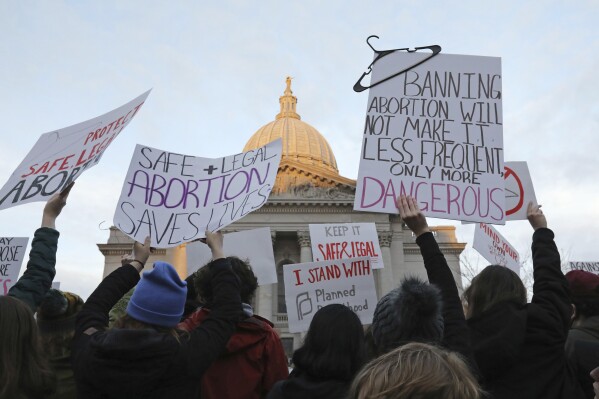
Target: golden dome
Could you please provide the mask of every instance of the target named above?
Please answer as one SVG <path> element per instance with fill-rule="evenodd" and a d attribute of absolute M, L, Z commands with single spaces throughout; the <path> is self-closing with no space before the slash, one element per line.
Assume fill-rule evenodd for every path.
<path fill-rule="evenodd" d="M 280 97 L 280 111 L 275 120 L 258 129 L 245 145 L 243 152 L 253 149 L 258 148 L 278 138 L 282 138 L 282 157 L 279 171 L 281 175 L 286 164 L 301 168 L 303 172 L 309 171 L 320 176 L 338 176 L 339 172 L 334 154 L 328 142 L 314 127 L 302 121 L 296 111 L 297 99 L 291 90 L 291 78 L 287 77 L 286 81 L 287 85 L 284 95 Z M 280 179 L 277 180 L 275 192 L 285 191 L 288 187 L 280 187 Z M 295 184 L 303 183 L 296 178 Z"/>

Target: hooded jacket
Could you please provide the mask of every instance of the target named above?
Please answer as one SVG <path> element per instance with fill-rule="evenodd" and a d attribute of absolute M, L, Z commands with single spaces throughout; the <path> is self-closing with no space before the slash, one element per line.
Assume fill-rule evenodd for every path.
<path fill-rule="evenodd" d="M 288 378 L 287 358 L 278 335 L 269 321 L 257 315 L 253 315 L 237 323 L 235 332 L 229 340 L 224 353 L 210 365 L 201 380 L 201 399 L 221 399 L 225 398 L 248 399 L 259 399 L 265 397 L 276 381 Z M 202 308 L 193 313 L 189 318 L 179 324 L 179 328 L 186 331 L 190 331 L 202 325 L 211 312 L 208 308 Z"/>
<path fill-rule="evenodd" d="M 307 374 L 294 370 L 291 374 L 289 379 L 277 382 L 272 389 L 266 399 L 345 399 L 349 389 L 351 381 L 328 379 L 318 379 Z"/>
<path fill-rule="evenodd" d="M 533 297 L 531 303 L 525 305 L 510 301 L 499 303 L 479 315 L 468 320 L 476 361 L 481 372 L 483 388 L 490 392 L 493 398 L 526 399 L 575 399 L 584 397 L 580 387 L 567 363 L 564 346 L 569 328 L 571 311 L 568 284 L 561 270 L 560 259 L 552 231 L 546 228 L 538 228 L 533 235 L 532 251 L 534 275 Z"/>
<path fill-rule="evenodd" d="M 212 313 L 201 326 L 189 334 L 178 334 L 162 333 L 152 329 L 108 329 L 108 312 L 117 301 L 139 281 L 139 274 L 133 266 L 127 265 L 119 268 L 106 277 L 89 298 L 78 315 L 76 331 L 72 348 L 73 368 L 80 398 L 125 398 L 129 399 L 178 398 L 193 398 L 199 395 L 199 380 L 211 363 L 221 353 L 234 330 L 241 313 L 241 304 L 239 294 L 239 282 L 226 259 L 220 259 L 212 266 L 215 303 Z"/>

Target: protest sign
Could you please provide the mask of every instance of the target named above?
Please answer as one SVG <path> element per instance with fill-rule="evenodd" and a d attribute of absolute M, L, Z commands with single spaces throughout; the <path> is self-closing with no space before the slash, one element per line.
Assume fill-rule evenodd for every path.
<path fill-rule="evenodd" d="M 340 224 L 310 224 L 309 227 L 313 258 L 313 261 L 354 258 L 355 257 L 370 257 L 370 262 L 373 269 L 383 268 L 384 266 L 375 223 L 342 223 Z"/>
<path fill-rule="evenodd" d="M 171 247 L 203 237 L 206 230 L 217 231 L 260 207 L 266 202 L 274 184 L 282 152 L 282 141 L 278 139 L 260 148 L 221 158 L 204 158 L 169 152 L 137 144 L 124 184 L 114 218 L 114 224 L 124 233 L 141 243 L 150 234 L 153 247 L 164 248 Z"/>
<path fill-rule="evenodd" d="M 224 235 L 223 249 L 225 256 L 235 256 L 245 261 L 248 261 L 258 280 L 260 286 L 277 282 L 277 276 L 270 227 L 247 230 L 231 233 Z M 187 255 L 187 269 L 188 275 L 190 275 L 206 264 L 211 261 L 211 252 L 207 245 L 200 242 L 193 242 L 186 245 Z"/>
<path fill-rule="evenodd" d="M 371 323 L 377 301 L 373 274 L 368 257 L 347 259 L 337 259 L 326 261 L 296 264 L 283 265 L 284 273 L 285 295 L 290 333 L 307 331 L 315 312 L 326 305 L 336 303 L 342 304 L 353 310 L 358 316 L 363 324 Z"/>
<path fill-rule="evenodd" d="M 597 274 L 599 274 L 599 262 L 569 262 L 570 271 L 571 270 L 581 270 Z"/>
<path fill-rule="evenodd" d="M 26 203 L 38 201 L 46 201 L 54 194 L 59 192 L 71 182 L 77 179 L 84 171 L 97 164 L 106 149 L 135 116 L 151 91 L 147 92 L 126 104 L 108 113 L 84 122 L 51 132 L 42 135 L 0 191 L 0 210 Z"/>
<path fill-rule="evenodd" d="M 492 264 L 502 265 L 507 267 L 518 274 L 520 269 L 519 254 L 507 240 L 493 227 L 484 223 L 476 223 L 473 244 L 473 248 L 478 251 L 480 255 Z"/>
<path fill-rule="evenodd" d="M 500 58 L 459 55 L 440 54 L 392 79 L 370 88 L 354 206 L 355 210 L 386 213 L 397 213 L 395 201 L 399 195 L 410 195 L 416 198 L 425 215 L 438 218 L 504 224 L 503 144 Z M 429 54 L 396 51 L 380 58 L 372 67 L 371 84 L 385 79 L 403 68 L 426 58 Z"/>
<path fill-rule="evenodd" d="M 28 237 L 0 237 L 0 295 L 6 295 L 12 286 L 17 282 L 22 263 L 24 258 L 26 249 L 28 242 Z"/>
<path fill-rule="evenodd" d="M 537 204 L 535 193 L 528 167 L 526 162 L 506 162 L 504 166 L 505 191 L 506 205 L 505 210 L 506 220 L 527 220 L 527 207 L 529 202 L 533 202 L 533 204 Z"/>

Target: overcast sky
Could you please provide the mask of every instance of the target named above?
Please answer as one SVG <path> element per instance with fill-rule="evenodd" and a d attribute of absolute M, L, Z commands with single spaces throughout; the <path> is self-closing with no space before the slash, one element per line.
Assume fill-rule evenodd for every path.
<path fill-rule="evenodd" d="M 0 185 L 4 183 L 41 134 L 95 117 L 121 105 L 150 88 L 154 89 L 139 114 L 107 150 L 100 164 L 80 178 L 57 225 L 61 233 L 56 278 L 62 288 L 88 296 L 102 278 L 103 257 L 95 244 L 106 242 L 119 193 L 136 143 L 196 156 L 217 157 L 238 153 L 256 130 L 275 118 L 287 75 L 293 76 L 293 90 L 298 99 L 298 113 L 325 136 L 334 150 L 341 175 L 356 179 L 368 92 L 353 93 L 352 86 L 372 60 L 372 51 L 364 41 L 371 33 L 381 37 L 375 44 L 380 49 L 440 44 L 444 53 L 502 57 L 505 161 L 528 161 L 537 196 L 567 260 L 599 261 L 599 109 L 597 72 L 599 68 L 599 1 L 494 2 L 390 1 L 365 2 L 361 1 L 244 2 L 150 1 L 38 1 L 0 0 L 0 107 L 2 114 L 0 129 Z M 31 236 L 39 226 L 43 203 L 34 203 L 0 211 L 0 236 Z M 523 220 L 497 228 L 523 255 L 528 251 L 532 229 Z M 458 240 L 472 244 L 473 227 L 442 220 L 430 220 L 430 224 L 458 224 Z"/>

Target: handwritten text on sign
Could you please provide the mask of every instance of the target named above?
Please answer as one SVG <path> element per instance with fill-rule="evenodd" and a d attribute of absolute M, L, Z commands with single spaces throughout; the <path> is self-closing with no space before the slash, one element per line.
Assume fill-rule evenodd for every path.
<path fill-rule="evenodd" d="M 370 257 L 371 265 L 375 269 L 384 267 L 381 251 L 379 244 L 375 223 L 344 223 L 342 224 L 310 224 L 309 227 L 313 258 L 314 261 L 360 257 Z"/>
<path fill-rule="evenodd" d="M 128 236 L 142 242 L 147 235 L 151 236 L 153 246 L 161 248 L 172 247 L 204 236 L 206 230 L 217 231 L 262 206 L 267 200 L 275 180 L 281 156 L 282 145 L 279 139 L 257 149 L 221 158 L 211 159 L 173 153 L 137 144 L 123 187 L 114 218 L 115 225 Z"/>
<path fill-rule="evenodd" d="M 571 270 L 581 270 L 586 271 L 592 273 L 599 274 L 599 262 L 569 262 L 570 271 Z"/>
<path fill-rule="evenodd" d="M 79 177 L 83 171 L 97 164 L 106 149 L 135 116 L 149 95 L 148 91 L 130 102 L 110 112 L 95 118 L 66 128 L 43 134 L 11 176 L 6 184 L 0 190 L 0 210 L 26 203 L 38 201 L 45 201 L 54 194 L 61 191 L 65 186 Z"/>
<path fill-rule="evenodd" d="M 503 147 L 500 58 L 439 54 L 413 69 L 370 89 L 354 208 L 358 210 L 387 213 L 396 213 L 395 199 L 401 194 L 416 197 L 425 215 L 439 218 L 504 224 Z M 380 81 L 406 66 L 414 64 L 428 55 L 417 53 L 394 52 L 380 59 L 373 67 L 372 82 Z"/>
<path fill-rule="evenodd" d="M 290 333 L 307 331 L 315 312 L 324 306 L 335 303 L 343 304 L 353 310 L 358 316 L 363 324 L 368 324 L 372 322 L 372 318 L 377 301 L 374 280 L 369 258 L 363 258 L 344 259 L 298 264 L 284 265 L 285 296 L 287 308 L 289 327 Z"/>
<path fill-rule="evenodd" d="M 0 295 L 6 295 L 10 289 L 17 281 L 22 263 L 23 261 L 28 241 L 28 237 L 0 237 Z"/>
<path fill-rule="evenodd" d="M 486 260 L 492 264 L 497 264 L 505 266 L 518 274 L 520 269 L 519 254 L 513 247 L 496 229 L 489 225 L 482 223 L 475 224 L 475 230 L 473 244 L 473 248 L 479 252 Z"/>

